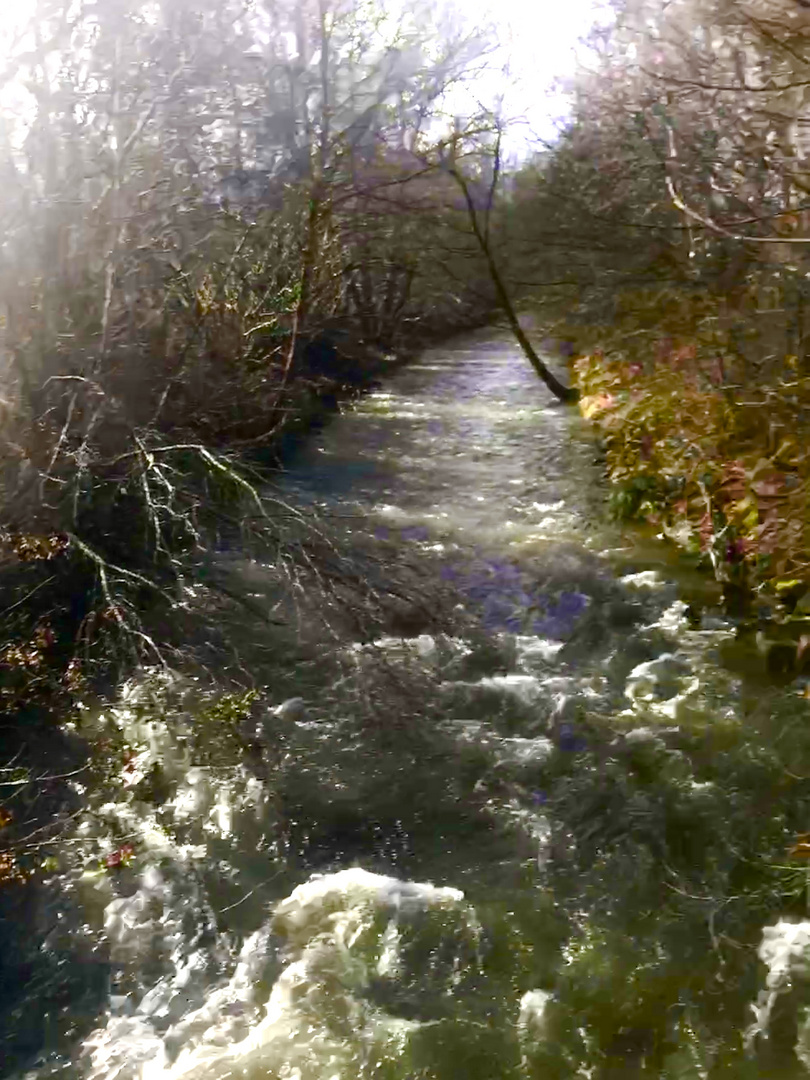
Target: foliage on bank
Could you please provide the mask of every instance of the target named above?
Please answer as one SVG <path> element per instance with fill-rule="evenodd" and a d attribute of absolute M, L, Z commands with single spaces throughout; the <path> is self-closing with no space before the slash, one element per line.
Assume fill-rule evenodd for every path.
<path fill-rule="evenodd" d="M 807 436 L 810 413 L 810 378 L 797 374 L 757 386 L 734 383 L 734 360 L 702 350 L 695 342 L 680 343 L 659 339 L 646 362 L 628 359 L 625 353 L 598 350 L 573 362 L 582 395 L 581 412 L 597 426 L 605 449 L 607 470 L 613 485 L 611 502 L 617 517 L 648 521 L 659 526 L 664 534 L 711 565 L 718 580 L 762 589 L 802 605 L 810 582 L 810 458 Z"/>
<path fill-rule="evenodd" d="M 298 618 L 295 598 L 310 586 L 330 602 L 370 593 L 372 588 L 309 512 L 302 513 L 272 490 L 272 471 L 296 437 L 423 342 L 486 321 L 496 302 L 455 188 L 441 173 L 431 138 L 448 123 L 441 104 L 444 88 L 468 77 L 486 47 L 483 35 L 405 13 L 388 20 L 360 3 L 237 3 L 230 0 L 86 5 L 39 0 L 19 15 L 19 32 L 8 37 L 4 92 L 14 88 L 0 126 L 3 240 L 0 253 L 0 705 L 6 733 L 0 768 L 0 883 L 11 878 L 1 859 L 73 799 L 48 756 L 78 699 L 110 690 L 123 673 L 142 664 L 221 671 L 237 650 L 228 635 L 245 611 L 266 626 Z M 235 549 L 266 567 L 267 604 L 226 573 L 220 553 Z M 77 742 L 70 766 L 83 766 Z"/>
<path fill-rule="evenodd" d="M 540 321 L 592 359 L 579 363 L 578 377 L 586 408 L 604 436 L 617 513 L 660 523 L 661 529 L 711 564 L 719 580 L 796 599 L 806 593 L 810 572 L 807 453 L 810 353 L 810 222 L 806 180 L 810 153 L 804 74 L 810 61 L 810 15 L 799 3 L 739 4 L 721 0 L 689 0 L 674 6 L 643 0 L 621 0 L 613 6 L 614 20 L 594 34 L 592 55 L 573 81 L 573 115 L 558 139 L 519 171 L 510 208 L 511 272 L 539 311 Z"/>
<path fill-rule="evenodd" d="M 292 437 L 424 340 L 485 321 L 495 304 L 488 276 L 464 228 L 465 212 L 434 159 L 425 125 L 441 128 L 443 88 L 465 78 L 485 48 L 482 36 L 407 16 L 381 23 L 364 5 L 202 3 L 121 4 L 84 8 L 42 2 L 20 18 L 19 35 L 7 43 L 21 103 L 6 115 L 0 135 L 5 227 L 0 266 L 0 597 L 7 614 L 0 625 L 0 674 L 7 711 L 30 707 L 55 671 L 58 684 L 109 660 L 166 659 L 166 613 L 195 582 L 211 589 L 210 557 L 218 547 L 255 542 L 285 567 L 308 565 L 318 540 L 292 508 L 270 495 L 257 465 L 274 465 Z"/>

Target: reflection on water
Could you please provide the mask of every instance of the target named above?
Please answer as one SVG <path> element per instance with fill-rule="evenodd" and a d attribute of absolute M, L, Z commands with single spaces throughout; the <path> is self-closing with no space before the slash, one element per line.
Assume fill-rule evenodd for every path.
<path fill-rule="evenodd" d="M 604 520 L 594 446 L 578 418 L 551 401 L 515 348 L 498 334 L 480 334 L 427 354 L 308 442 L 285 477 L 286 496 L 332 516 L 346 550 L 381 544 L 394 565 L 400 551 L 424 564 L 426 609 L 450 593 L 457 608 L 456 631 L 440 633 L 426 622 L 370 640 L 328 638 L 318 666 L 284 696 L 211 711 L 191 683 L 146 675 L 92 723 L 127 749 L 124 772 L 94 793 L 74 839 L 109 861 L 58 881 L 64 918 L 83 931 L 106 965 L 107 979 L 93 994 L 62 999 L 60 1027 L 90 1035 L 46 1039 L 38 1060 L 9 1062 L 36 1077 L 64 1075 L 102 1079 L 276 1077 L 280 1080 L 614 1078 L 789 1077 L 810 1071 L 810 897 L 800 835 L 810 829 L 810 703 L 805 680 L 787 671 L 775 686 L 754 638 L 714 609 L 712 584 L 679 567 L 657 542 L 625 536 Z M 74 962 L 76 945 L 52 939 L 54 963 Z"/>

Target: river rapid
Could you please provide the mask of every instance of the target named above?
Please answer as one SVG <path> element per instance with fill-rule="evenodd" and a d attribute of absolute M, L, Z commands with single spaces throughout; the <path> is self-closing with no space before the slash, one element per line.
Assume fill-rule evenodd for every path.
<path fill-rule="evenodd" d="M 57 866 L 31 912 L 31 956 L 19 945 L 22 987 L 7 993 L 4 1075 L 105 1080 L 259 1080 L 521 1080 L 525 1078 L 798 1077 L 810 1074 L 810 931 L 807 870 L 796 841 L 810 826 L 810 696 L 804 676 L 769 665 L 762 633 L 723 614 L 716 586 L 655 539 L 608 522 L 597 445 L 576 412 L 556 404 L 505 334 L 487 330 L 429 350 L 305 441 L 280 482 L 285 503 L 327 524 L 341 558 L 354 559 L 383 598 L 373 633 L 339 614 L 319 623 L 317 596 L 278 600 L 270 569 L 230 551 L 221 555 L 231 577 L 249 583 L 255 605 L 286 614 L 275 640 L 247 618 L 240 632 L 276 656 L 304 641 L 300 657 L 255 674 L 261 693 L 204 704 L 196 680 L 157 671 L 142 674 L 84 724 L 124 747 L 120 774 L 76 787 L 87 803 L 67 841 L 87 859 Z"/>

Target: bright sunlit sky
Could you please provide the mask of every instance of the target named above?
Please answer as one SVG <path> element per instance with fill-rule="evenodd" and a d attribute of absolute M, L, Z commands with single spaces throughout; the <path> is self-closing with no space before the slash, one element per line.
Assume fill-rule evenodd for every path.
<path fill-rule="evenodd" d="M 556 129 L 555 121 L 566 113 L 566 96 L 554 87 L 555 80 L 572 75 L 578 54 L 585 59 L 586 52 L 578 43 L 595 23 L 607 21 L 607 7 L 601 0 L 459 0 L 459 8 L 467 19 L 480 25 L 494 23 L 504 46 L 493 60 L 493 73 L 480 87 L 483 102 L 489 102 L 504 88 L 504 115 L 514 120 L 523 119 L 513 129 L 512 144 L 515 149 L 539 139 L 552 138 Z M 498 65 L 508 65 L 511 79 L 498 75 L 494 69 Z"/>
<path fill-rule="evenodd" d="M 574 71 L 578 41 L 595 22 L 606 19 L 604 0 L 449 0 L 470 27 L 494 25 L 502 46 L 491 59 L 491 73 L 475 81 L 475 92 L 482 105 L 490 106 L 503 94 L 503 116 L 517 122 L 512 125 L 508 148 L 511 153 L 521 154 L 539 138 L 548 139 L 554 136 L 555 121 L 566 113 L 566 96 L 554 88 L 555 79 L 569 75 Z M 0 57 L 5 51 L 9 33 L 33 8 L 35 0 L 0 0 Z M 9 98 L 6 92 L 2 104 L 9 105 Z"/>

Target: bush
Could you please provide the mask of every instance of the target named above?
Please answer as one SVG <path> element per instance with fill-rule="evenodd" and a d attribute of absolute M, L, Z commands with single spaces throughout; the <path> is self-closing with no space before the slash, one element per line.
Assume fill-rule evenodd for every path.
<path fill-rule="evenodd" d="M 810 411 L 810 379 L 803 377 L 745 388 L 728 382 L 723 358 L 702 356 L 695 345 L 659 341 L 654 355 L 645 364 L 629 361 L 618 351 L 608 356 L 598 351 L 573 363 L 582 395 L 581 410 L 598 428 L 605 446 L 609 475 L 615 486 L 611 504 L 619 517 L 646 520 L 659 525 L 664 534 L 709 561 L 719 581 L 744 581 L 784 595 L 810 582 L 810 463 L 803 434 Z"/>

